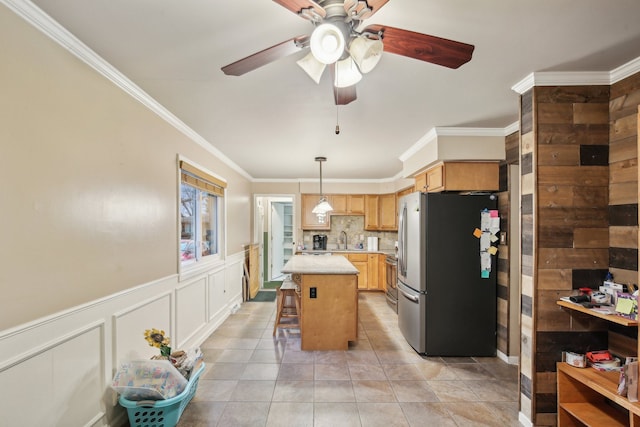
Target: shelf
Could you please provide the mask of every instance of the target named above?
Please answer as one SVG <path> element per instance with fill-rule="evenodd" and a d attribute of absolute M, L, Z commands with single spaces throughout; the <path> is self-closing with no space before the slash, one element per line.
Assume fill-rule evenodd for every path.
<path fill-rule="evenodd" d="M 571 310 L 576 311 L 596 317 L 624 326 L 639 326 L 637 321 L 624 318 L 624 317 L 613 314 L 605 314 L 599 313 L 591 309 L 584 307 L 581 305 L 565 301 L 560 300 L 556 302 L 560 306 Z"/>
<path fill-rule="evenodd" d="M 631 419 L 637 420 L 640 413 L 640 404 L 636 402 L 631 402 L 625 397 L 618 395 L 617 390 L 619 378 L 619 372 L 615 371 L 605 372 L 598 371 L 592 368 L 577 368 L 560 361 L 557 365 L 558 389 L 558 422 L 559 427 L 566 425 L 571 426 L 581 425 L 592 426 L 629 426 Z M 637 425 L 634 421 L 633 426 Z"/>

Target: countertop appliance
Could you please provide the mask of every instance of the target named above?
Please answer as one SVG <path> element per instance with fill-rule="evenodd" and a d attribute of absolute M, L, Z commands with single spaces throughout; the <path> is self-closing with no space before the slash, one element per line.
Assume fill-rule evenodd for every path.
<path fill-rule="evenodd" d="M 474 230 L 481 227 L 481 212 L 485 209 L 496 209 L 496 199 L 488 195 L 464 195 L 449 193 L 424 193 L 415 192 L 399 199 L 398 272 L 398 316 L 399 328 L 408 342 L 417 352 L 431 356 L 496 356 L 496 256 L 491 256 L 492 267 L 488 278 L 481 277 L 480 240 L 474 234 Z"/>
<path fill-rule="evenodd" d="M 388 305 L 397 313 L 398 298 L 397 283 L 397 256 L 390 254 L 385 257 L 385 269 L 386 291 L 386 297 Z"/>
<path fill-rule="evenodd" d="M 319 235 L 313 235 L 313 250 L 326 250 L 327 248 L 327 235 L 321 234 L 317 234 Z"/>

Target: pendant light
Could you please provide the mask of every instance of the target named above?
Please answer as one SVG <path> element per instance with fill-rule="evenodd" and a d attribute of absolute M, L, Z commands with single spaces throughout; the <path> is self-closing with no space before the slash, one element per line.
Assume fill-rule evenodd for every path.
<path fill-rule="evenodd" d="M 315 161 L 319 162 L 320 176 L 320 199 L 317 205 L 313 208 L 312 213 L 316 214 L 317 219 L 319 223 L 324 224 L 326 221 L 328 213 L 333 210 L 333 209 L 326 199 L 323 194 L 322 187 L 322 162 L 327 161 L 326 157 L 316 157 Z"/>

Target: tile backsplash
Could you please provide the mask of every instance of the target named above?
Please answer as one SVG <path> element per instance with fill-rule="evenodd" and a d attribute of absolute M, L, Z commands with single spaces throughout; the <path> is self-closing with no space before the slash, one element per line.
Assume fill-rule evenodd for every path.
<path fill-rule="evenodd" d="M 385 251 L 394 250 L 397 239 L 397 232 L 385 231 L 368 231 L 364 229 L 364 216 L 344 215 L 333 215 L 330 217 L 331 225 L 331 229 L 323 231 L 303 231 L 303 242 L 306 249 L 313 249 L 313 235 L 318 234 L 327 234 L 327 250 L 344 249 L 344 242 L 342 241 L 341 232 L 345 231 L 347 235 L 347 249 L 354 249 L 358 244 L 362 243 L 364 249 L 367 249 L 367 238 L 375 236 L 379 238 L 378 245 L 378 250 Z"/>

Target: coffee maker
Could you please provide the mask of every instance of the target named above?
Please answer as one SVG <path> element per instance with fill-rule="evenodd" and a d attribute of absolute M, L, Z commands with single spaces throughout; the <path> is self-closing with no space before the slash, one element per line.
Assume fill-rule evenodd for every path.
<path fill-rule="evenodd" d="M 313 235 L 313 250 L 326 250 L 327 246 L 327 236 L 322 234 L 318 234 L 320 235 Z"/>

